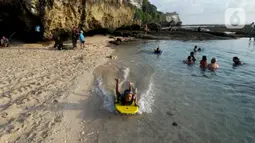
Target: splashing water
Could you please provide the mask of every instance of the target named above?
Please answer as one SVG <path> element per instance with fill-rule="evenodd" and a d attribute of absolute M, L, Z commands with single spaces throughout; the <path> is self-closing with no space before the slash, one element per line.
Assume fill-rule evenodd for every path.
<path fill-rule="evenodd" d="M 154 100 L 154 95 L 153 88 L 154 86 L 151 78 L 150 83 L 148 89 L 145 93 L 142 93 L 140 98 L 138 102 L 139 106 L 139 110 L 138 112 L 139 114 L 146 113 L 152 113 L 152 108 Z"/>
<path fill-rule="evenodd" d="M 125 68 L 123 71 L 123 75 L 124 79 L 125 80 L 121 81 L 120 86 L 122 86 L 122 84 L 126 81 L 128 77 L 130 72 L 130 68 Z"/>

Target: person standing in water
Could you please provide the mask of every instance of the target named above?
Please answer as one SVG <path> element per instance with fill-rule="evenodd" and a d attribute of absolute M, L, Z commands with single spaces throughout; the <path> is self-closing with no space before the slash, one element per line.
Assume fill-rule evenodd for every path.
<path fill-rule="evenodd" d="M 195 62 L 196 60 L 195 55 L 194 57 L 194 52 L 191 52 L 190 55 L 192 57 L 192 61 Z"/>
<path fill-rule="evenodd" d="M 248 40 L 251 40 L 254 29 L 255 26 L 253 21 L 250 26 L 250 39 Z"/>
<path fill-rule="evenodd" d="M 83 31 L 81 29 L 79 37 L 80 39 L 81 48 L 83 48 L 85 45 L 85 38 L 83 34 Z"/>
<path fill-rule="evenodd" d="M 183 62 L 188 65 L 190 65 L 194 63 L 191 56 L 188 56 L 187 60 L 184 60 Z"/>
<path fill-rule="evenodd" d="M 124 105 L 130 105 L 134 102 L 135 102 L 135 106 L 138 106 L 137 102 L 136 91 L 135 92 L 134 94 L 133 92 L 133 83 L 129 82 L 129 89 L 125 90 L 123 95 L 122 93 L 121 95 L 120 91 L 119 87 L 120 89 L 119 81 L 120 83 L 119 79 L 115 79 L 116 83 L 116 93 L 118 101 L 118 102 L 122 101 L 120 102 Z"/>
<path fill-rule="evenodd" d="M 211 59 L 211 64 L 208 64 L 208 69 L 212 71 L 216 71 L 219 67 L 220 66 L 216 63 L 216 59 L 214 58 Z"/>
<path fill-rule="evenodd" d="M 197 45 L 195 45 L 194 50 L 194 52 L 197 52 Z"/>
<path fill-rule="evenodd" d="M 206 69 L 207 67 L 207 57 L 205 56 L 203 56 L 201 61 L 200 62 L 200 68 Z"/>

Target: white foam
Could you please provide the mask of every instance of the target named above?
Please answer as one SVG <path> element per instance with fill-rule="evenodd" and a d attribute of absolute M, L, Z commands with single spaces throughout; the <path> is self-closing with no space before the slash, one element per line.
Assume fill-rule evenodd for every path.
<path fill-rule="evenodd" d="M 138 112 L 139 114 L 146 113 L 150 113 L 152 112 L 152 108 L 154 100 L 154 95 L 153 88 L 154 86 L 151 78 L 150 83 L 148 89 L 145 93 L 141 94 L 140 98 L 138 102 L 139 106 L 139 110 Z"/>
<path fill-rule="evenodd" d="M 124 79 L 120 84 L 121 87 L 122 85 L 125 81 L 126 81 L 128 77 L 130 72 L 130 68 L 125 68 L 123 71 L 123 75 Z"/>

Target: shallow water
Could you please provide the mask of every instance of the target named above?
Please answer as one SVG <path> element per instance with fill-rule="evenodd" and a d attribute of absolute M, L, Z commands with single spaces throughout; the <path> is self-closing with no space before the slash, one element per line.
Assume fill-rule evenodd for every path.
<path fill-rule="evenodd" d="M 88 142 L 142 142 L 191 143 L 231 143 L 250 143 L 255 142 L 255 72 L 255 43 L 247 41 L 249 39 L 239 39 L 237 40 L 201 41 L 190 41 L 186 42 L 178 41 L 145 41 L 133 43 L 119 47 L 115 53 L 119 58 L 117 62 L 112 61 L 96 70 L 95 75 L 97 77 L 94 92 L 95 95 L 91 101 L 89 108 L 95 108 L 91 110 L 97 113 L 89 118 L 90 122 L 86 131 L 87 135 L 85 140 Z M 114 78 L 119 77 L 122 82 L 122 91 L 126 89 L 127 85 L 125 81 L 133 81 L 138 89 L 138 95 L 140 108 L 139 115 L 133 116 L 122 116 L 114 114 L 115 112 L 113 102 L 115 83 Z M 199 67 L 199 62 L 204 54 L 209 62 L 212 57 L 216 57 L 220 67 L 216 73 L 208 71 L 201 71 Z M 201 47 L 203 51 L 196 54 L 197 59 L 197 63 L 191 66 L 188 66 L 182 63 L 193 49 L 194 45 Z M 237 56 L 246 64 L 238 67 L 232 67 L 232 56 Z M 158 44 L 164 52 L 162 55 L 156 55 L 151 52 Z M 99 105 L 95 107 L 95 102 L 100 99 Z M 172 122 L 176 122 L 178 126 L 172 126 Z"/>

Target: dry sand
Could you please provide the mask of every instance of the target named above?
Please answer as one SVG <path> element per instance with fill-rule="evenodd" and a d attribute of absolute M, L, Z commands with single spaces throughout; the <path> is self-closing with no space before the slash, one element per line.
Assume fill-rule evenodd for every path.
<path fill-rule="evenodd" d="M 83 106 L 82 102 L 90 95 L 89 91 L 93 80 L 93 70 L 98 66 L 108 61 L 107 57 L 114 51 L 106 45 L 110 39 L 102 36 L 85 38 L 89 44 L 83 49 L 61 51 L 53 50 L 49 50 L 53 43 L 49 45 L 41 44 L 26 44 L 19 46 L 2 49 L 0 49 L 0 99 L 0 143 L 10 142 L 8 143 L 17 142 L 21 143 L 40 142 L 52 142 L 56 143 L 73 142 L 80 142 L 79 137 L 82 133 L 82 129 L 80 125 L 83 121 L 79 116 L 86 116 L 81 114 Z"/>

